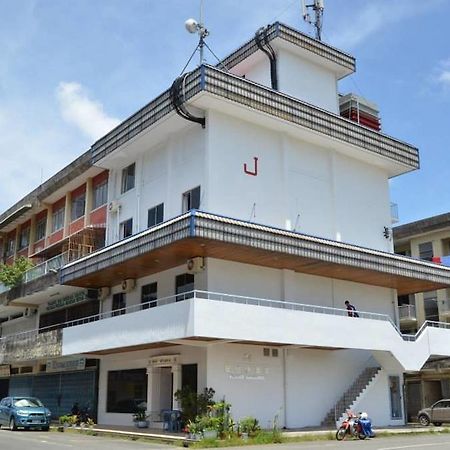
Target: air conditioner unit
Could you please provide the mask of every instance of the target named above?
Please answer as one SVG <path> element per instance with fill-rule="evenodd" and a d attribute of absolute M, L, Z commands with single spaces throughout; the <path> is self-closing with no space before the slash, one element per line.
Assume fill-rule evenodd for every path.
<path fill-rule="evenodd" d="M 124 292 L 128 292 L 132 291 L 135 287 L 135 283 L 136 284 L 134 279 L 124 279 L 122 283 L 122 291 Z"/>
<path fill-rule="evenodd" d="M 187 271 L 188 273 L 193 274 L 201 272 L 205 269 L 205 265 L 204 258 L 202 257 L 195 257 L 187 260 Z"/>
<path fill-rule="evenodd" d="M 108 287 L 102 287 L 98 289 L 98 299 L 100 300 L 104 300 L 109 296 L 110 292 L 110 288 Z"/>
<path fill-rule="evenodd" d="M 119 202 L 117 200 L 113 200 L 109 203 L 108 208 L 109 212 L 112 213 L 116 213 L 120 210 L 121 206 Z"/>

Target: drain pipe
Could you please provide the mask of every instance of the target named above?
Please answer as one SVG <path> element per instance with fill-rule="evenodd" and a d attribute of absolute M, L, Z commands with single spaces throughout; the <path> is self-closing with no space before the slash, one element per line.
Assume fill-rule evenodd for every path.
<path fill-rule="evenodd" d="M 278 90 L 277 62 L 276 54 L 273 48 L 270 44 L 267 31 L 270 26 L 268 26 L 260 28 L 255 34 L 255 41 L 257 46 L 260 50 L 266 54 L 269 59 L 270 63 L 271 83 L 272 89 Z"/>
<path fill-rule="evenodd" d="M 283 425 L 286 429 L 287 427 L 287 388 L 286 363 L 287 349 L 283 347 Z"/>

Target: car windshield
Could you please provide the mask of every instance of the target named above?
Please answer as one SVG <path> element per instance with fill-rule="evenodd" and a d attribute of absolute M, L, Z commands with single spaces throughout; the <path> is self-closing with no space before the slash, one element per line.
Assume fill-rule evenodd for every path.
<path fill-rule="evenodd" d="M 35 398 L 16 398 L 13 403 L 15 407 L 43 407 L 43 405 L 40 400 L 39 400 Z"/>

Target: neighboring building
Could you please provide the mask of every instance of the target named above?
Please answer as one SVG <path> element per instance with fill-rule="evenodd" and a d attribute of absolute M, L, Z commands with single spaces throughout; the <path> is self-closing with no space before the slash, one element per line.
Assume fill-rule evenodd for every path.
<path fill-rule="evenodd" d="M 447 213 L 398 226 L 393 229 L 394 245 L 396 253 L 424 260 L 450 265 L 450 214 Z M 420 409 L 429 406 L 439 399 L 450 397 L 450 360 L 446 358 L 432 358 L 421 370 L 414 373 L 407 374 L 405 378 L 407 390 L 408 412 L 411 417 L 415 416 Z M 450 323 L 450 292 L 448 288 L 398 297 L 400 325 L 403 333 L 416 333 L 426 321 Z"/>
<path fill-rule="evenodd" d="M 29 331 L 35 339 L 54 339 L 55 351 L 27 357 L 21 351 L 20 337 L 5 326 L 1 346 L 10 390 L 28 375 L 18 367 L 26 366 L 34 374 L 41 368 L 70 366 L 85 374 L 87 361 L 100 360 L 98 372 L 98 423 L 128 425 L 136 405 L 145 400 L 154 422 L 161 410 L 180 407 L 173 393 L 186 385 L 198 391 L 210 387 L 232 404 L 233 417 L 256 416 L 265 427 L 277 416 L 281 426 L 299 427 L 333 423 L 349 407 L 368 411 L 377 425 L 404 424 L 403 371 L 418 371 L 431 356 L 449 356 L 447 324 L 425 328 L 417 338 L 403 336 L 398 329 L 397 296 L 450 288 L 450 268 L 394 254 L 390 235 L 391 217 L 388 179 L 419 168 L 418 149 L 380 133 L 374 105 L 367 102 L 361 110 L 372 129 L 339 116 L 338 80 L 354 72 L 355 58 L 277 22 L 264 30 L 264 41 L 276 56 L 269 61 L 253 38 L 216 66 L 203 65 L 179 79 L 169 89 L 94 144 L 89 151 L 88 171 L 108 174 L 105 247 L 63 264 L 57 276 L 59 306 L 70 301 L 59 292 L 59 288 L 98 292 L 98 298 L 87 301 L 99 314 L 72 318 L 67 314 L 51 329 Z M 7 254 L 13 234 L 20 241 L 20 228 L 29 216 L 20 216 L 20 203 L 15 207 L 17 224 L 5 229 L 3 244 Z M 67 181 L 46 203 L 55 203 L 80 185 Z M 38 318 L 55 298 L 40 287 L 37 294 L 43 303 Z M 358 307 L 359 319 L 349 316 L 343 304 L 348 299 Z M 19 288 L 20 306 L 28 302 L 28 281 Z M 16 307 L 10 297 L 5 300 L 3 310 Z M 348 99 L 349 117 L 354 119 L 352 97 Z"/>

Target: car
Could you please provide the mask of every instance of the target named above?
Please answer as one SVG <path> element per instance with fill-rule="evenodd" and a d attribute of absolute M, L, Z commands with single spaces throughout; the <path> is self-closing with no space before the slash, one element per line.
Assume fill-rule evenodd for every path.
<path fill-rule="evenodd" d="M 42 402 L 37 397 L 16 396 L 3 398 L 0 402 L 0 426 L 7 426 L 12 431 L 19 429 L 17 428 L 32 429 L 36 429 L 38 428 L 44 431 L 48 431 L 50 426 L 51 414 L 50 410 L 44 406 Z"/>
<path fill-rule="evenodd" d="M 434 403 L 431 407 L 423 409 L 418 412 L 418 420 L 421 425 L 427 426 L 431 423 L 437 426 L 441 425 L 445 422 L 450 422 L 450 399 L 443 399 Z"/>

